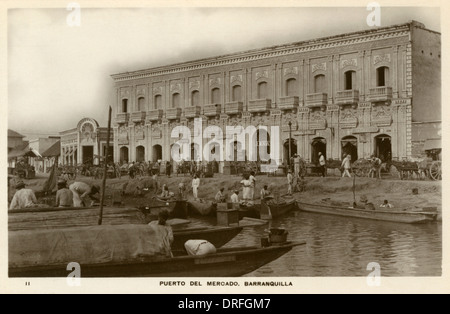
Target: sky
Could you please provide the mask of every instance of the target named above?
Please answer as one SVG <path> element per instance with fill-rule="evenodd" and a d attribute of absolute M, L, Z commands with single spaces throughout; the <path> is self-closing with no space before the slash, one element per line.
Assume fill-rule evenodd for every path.
<path fill-rule="evenodd" d="M 57 134 L 61 131 L 76 127 L 78 121 L 85 117 L 95 118 L 103 127 L 107 125 L 108 106 L 113 104 L 114 85 L 111 74 L 143 69 L 253 49 L 374 28 L 367 25 L 366 18 L 370 12 L 364 7 L 346 8 L 156 8 L 134 9 L 80 9 L 80 27 L 70 27 L 67 23 L 67 18 L 72 12 L 63 7 L 59 9 L 9 9 L 8 14 L 7 52 L 8 56 L 8 127 L 30 137 L 35 136 L 30 134 Z M 423 23 L 430 30 L 441 31 L 439 8 L 385 8 L 381 7 L 381 27 L 416 20 Z"/>

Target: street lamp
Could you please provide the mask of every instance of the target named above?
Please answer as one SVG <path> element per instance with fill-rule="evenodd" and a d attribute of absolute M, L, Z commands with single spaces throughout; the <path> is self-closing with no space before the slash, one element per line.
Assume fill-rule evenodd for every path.
<path fill-rule="evenodd" d="M 292 122 L 290 121 L 288 122 L 289 130 L 289 148 L 288 161 L 289 169 L 291 169 L 291 148 L 292 136 L 292 132 L 291 128 L 292 126 Z"/>

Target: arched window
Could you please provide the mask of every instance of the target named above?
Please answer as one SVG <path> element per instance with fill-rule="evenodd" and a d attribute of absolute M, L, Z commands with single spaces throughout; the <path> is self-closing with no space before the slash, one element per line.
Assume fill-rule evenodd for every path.
<path fill-rule="evenodd" d="M 291 78 L 286 81 L 286 88 L 285 95 L 288 96 L 298 96 L 299 94 L 297 81 L 295 78 Z"/>
<path fill-rule="evenodd" d="M 377 67 L 376 73 L 377 87 L 389 86 L 389 68 L 387 67 L 379 67 L 378 69 Z"/>
<path fill-rule="evenodd" d="M 312 163 L 317 164 L 319 160 L 319 152 L 323 154 L 326 160 L 327 153 L 326 150 L 326 141 L 325 139 L 321 137 L 317 137 L 316 139 L 315 137 L 311 143 L 311 159 Z"/>
<path fill-rule="evenodd" d="M 160 145 L 154 145 L 153 148 L 153 162 L 157 162 L 161 160 L 162 160 L 162 146 Z"/>
<path fill-rule="evenodd" d="M 232 101 L 236 102 L 237 101 L 242 101 L 242 87 L 240 85 L 236 85 L 232 87 Z"/>
<path fill-rule="evenodd" d="M 145 147 L 143 146 L 137 146 L 136 149 L 136 162 L 144 162 L 145 160 Z"/>
<path fill-rule="evenodd" d="M 129 152 L 128 147 L 124 147 L 126 146 L 120 148 L 120 163 L 128 163 L 129 159 Z"/>
<path fill-rule="evenodd" d="M 122 102 L 122 111 L 123 113 L 127 113 L 128 111 L 128 99 L 123 99 Z"/>
<path fill-rule="evenodd" d="M 154 109 L 162 109 L 162 95 L 156 95 L 154 98 Z"/>
<path fill-rule="evenodd" d="M 214 104 L 219 104 L 221 103 L 220 94 L 220 89 L 218 88 L 213 88 L 211 91 L 211 103 Z"/>
<path fill-rule="evenodd" d="M 257 98 L 259 99 L 263 99 L 267 98 L 268 94 L 267 88 L 268 90 L 267 83 L 268 82 L 260 82 L 257 86 Z"/>
<path fill-rule="evenodd" d="M 199 91 L 196 90 L 191 93 L 191 105 L 194 106 L 199 106 L 200 104 L 200 95 Z"/>
<path fill-rule="evenodd" d="M 143 97 L 139 97 L 138 100 L 138 106 L 137 111 L 145 111 L 145 98 Z"/>
<path fill-rule="evenodd" d="M 351 70 L 344 73 L 344 89 L 347 90 L 354 90 L 356 86 L 356 72 Z"/>
<path fill-rule="evenodd" d="M 181 98 L 179 93 L 174 93 L 172 96 L 172 108 L 180 108 L 180 98 Z"/>
<path fill-rule="evenodd" d="M 326 88 L 327 90 L 325 75 L 321 74 L 314 76 L 314 93 L 326 93 Z"/>

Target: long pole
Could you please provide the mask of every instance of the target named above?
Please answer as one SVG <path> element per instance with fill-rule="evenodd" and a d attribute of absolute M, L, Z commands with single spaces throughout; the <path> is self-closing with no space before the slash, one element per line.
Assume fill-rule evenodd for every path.
<path fill-rule="evenodd" d="M 104 157 L 104 168 L 101 193 L 100 205 L 100 209 L 98 221 L 98 225 L 102 224 L 103 209 L 105 194 L 106 181 L 107 173 L 107 164 L 109 153 L 110 137 L 111 121 L 112 109 L 110 105 L 109 108 L 108 126 L 107 133 L 107 140 L 106 153 Z"/>
<path fill-rule="evenodd" d="M 288 124 L 289 126 L 289 154 L 288 159 L 289 171 L 291 168 L 291 150 L 292 152 L 291 147 L 292 141 L 291 136 L 292 138 L 291 128 L 292 124 L 290 120 Z"/>

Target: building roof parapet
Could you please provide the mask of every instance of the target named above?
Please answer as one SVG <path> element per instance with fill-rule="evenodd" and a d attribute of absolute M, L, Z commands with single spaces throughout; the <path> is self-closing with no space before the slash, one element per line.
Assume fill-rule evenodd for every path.
<path fill-rule="evenodd" d="M 202 59 L 169 65 L 130 72 L 121 73 L 110 75 L 116 81 L 123 81 L 150 77 L 213 67 L 218 66 L 263 59 L 279 56 L 330 48 L 338 46 L 344 46 L 356 43 L 360 43 L 389 38 L 393 38 L 407 35 L 411 27 L 417 24 L 424 25 L 414 21 L 408 23 L 395 25 L 386 27 L 331 36 L 287 44 L 274 46 L 260 49 L 255 49 L 247 51 Z"/>

